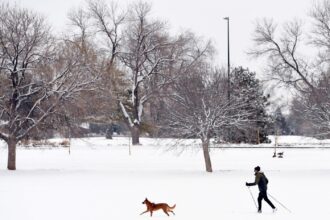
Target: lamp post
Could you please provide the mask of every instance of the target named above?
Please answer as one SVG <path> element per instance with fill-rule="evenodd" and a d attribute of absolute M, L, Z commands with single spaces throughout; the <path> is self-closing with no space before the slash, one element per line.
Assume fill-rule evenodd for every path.
<path fill-rule="evenodd" d="M 227 55 L 228 65 L 227 69 L 228 73 L 228 101 L 230 104 L 230 45 L 229 30 L 229 17 L 226 17 L 223 19 L 227 20 Z"/>
<path fill-rule="evenodd" d="M 230 105 L 230 88 L 231 90 L 230 81 L 230 46 L 229 29 L 229 17 L 226 17 L 223 19 L 227 20 L 227 55 L 228 65 L 227 69 L 228 77 L 228 92 L 227 90 L 228 96 L 228 105 Z M 228 140 L 230 141 L 232 140 L 231 135 L 231 130 L 229 126 L 228 129 Z"/>

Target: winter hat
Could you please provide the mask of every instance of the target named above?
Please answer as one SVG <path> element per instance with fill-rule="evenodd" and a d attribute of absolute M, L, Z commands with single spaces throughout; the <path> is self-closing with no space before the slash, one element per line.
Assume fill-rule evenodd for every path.
<path fill-rule="evenodd" d="M 258 166 L 254 168 L 254 171 L 260 171 L 260 167 Z"/>

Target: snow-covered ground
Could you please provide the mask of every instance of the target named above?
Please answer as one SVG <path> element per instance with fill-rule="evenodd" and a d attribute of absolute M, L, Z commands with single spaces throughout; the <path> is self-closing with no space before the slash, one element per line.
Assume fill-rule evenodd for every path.
<path fill-rule="evenodd" d="M 268 219 L 292 220 L 329 219 L 330 211 L 328 207 L 330 203 L 330 149 L 284 149 L 284 158 L 272 158 L 273 149 L 212 149 L 211 155 L 214 173 L 205 173 L 202 152 L 198 147 L 198 143 L 193 140 L 178 142 L 168 139 L 159 140 L 151 139 L 141 139 L 142 146 L 133 146 L 129 155 L 128 138 L 115 138 L 109 141 L 102 138 L 89 138 L 91 139 L 73 140 L 70 154 L 67 148 L 40 149 L 28 148 L 19 148 L 17 154 L 17 171 L 6 171 L 7 150 L 2 142 L 0 149 L 0 220 L 121 220 L 150 219 L 149 214 L 139 215 L 146 207 L 141 203 L 147 197 L 154 202 L 166 202 L 170 205 L 176 204 L 175 215 L 168 217 L 160 211 L 154 213 L 153 219 L 212 220 L 245 220 Z M 254 181 L 253 168 L 259 164 L 269 179 L 269 193 L 293 211 L 289 213 L 274 201 L 279 210 L 275 213 L 264 203 L 263 213 L 258 215 L 245 181 Z M 251 188 L 256 199 L 257 187 Z"/>

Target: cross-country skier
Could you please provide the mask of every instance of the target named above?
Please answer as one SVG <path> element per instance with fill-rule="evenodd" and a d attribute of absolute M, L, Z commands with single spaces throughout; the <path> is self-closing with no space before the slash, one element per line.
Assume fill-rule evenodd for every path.
<path fill-rule="evenodd" d="M 246 186 L 251 186 L 258 185 L 259 190 L 258 203 L 258 212 L 261 213 L 262 211 L 262 199 L 264 199 L 272 208 L 274 212 L 277 210 L 275 206 L 273 204 L 268 198 L 267 193 L 267 188 L 268 180 L 263 172 L 260 171 L 260 167 L 258 166 L 254 168 L 255 176 L 255 182 L 251 183 L 246 182 Z"/>

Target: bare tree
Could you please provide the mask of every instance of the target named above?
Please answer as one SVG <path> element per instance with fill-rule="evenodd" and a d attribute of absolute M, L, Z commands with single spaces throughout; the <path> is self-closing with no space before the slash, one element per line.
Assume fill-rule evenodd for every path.
<path fill-rule="evenodd" d="M 98 63 L 100 71 L 101 69 L 100 79 L 97 85 L 99 89 L 93 94 L 88 97 L 89 103 L 93 103 L 88 114 L 84 115 L 85 121 L 95 123 L 104 123 L 109 124 L 115 121 L 122 120 L 122 116 L 118 110 L 119 109 L 118 100 L 125 95 L 123 93 L 126 84 L 124 76 L 124 72 L 119 70 L 120 65 L 117 59 L 122 40 L 122 27 L 125 21 L 126 12 L 118 7 L 117 3 L 113 2 L 107 3 L 101 0 L 87 0 L 87 7 L 73 10 L 69 13 L 68 17 L 73 28 L 71 30 L 70 36 L 81 44 L 83 48 L 87 48 L 86 55 L 89 56 L 91 52 L 96 53 L 97 57 L 101 58 L 102 62 Z"/>
<path fill-rule="evenodd" d="M 274 80 L 284 85 L 294 88 L 298 96 L 309 96 L 309 105 L 313 105 L 313 110 L 311 113 L 317 118 L 327 123 L 329 118 L 328 106 L 329 100 L 325 100 L 320 89 L 318 87 L 318 83 L 321 78 L 329 69 L 329 58 L 328 60 L 330 40 L 329 36 L 330 14 L 330 1 L 326 0 L 321 3 L 315 5 L 311 13 L 314 23 L 314 28 L 309 35 L 304 35 L 302 22 L 296 21 L 289 22 L 284 25 L 280 32 L 277 25 L 271 20 L 265 19 L 257 23 L 254 35 L 255 48 L 250 53 L 256 57 L 266 57 L 269 65 L 269 79 Z M 301 48 L 307 49 L 309 46 L 314 46 L 313 48 L 319 51 L 319 56 L 315 59 L 311 61 L 301 54 Z M 309 42 L 305 41 L 304 37 L 310 37 Z"/>
<path fill-rule="evenodd" d="M 88 13 L 81 8 L 79 8 L 75 10 L 71 10 L 68 14 L 68 18 L 70 22 L 70 33 L 65 38 L 66 40 L 70 40 L 72 44 L 73 43 L 77 44 L 84 53 L 86 53 L 86 45 L 90 43 L 89 38 L 91 34 L 89 32 L 90 26 L 91 28 L 90 16 Z"/>
<path fill-rule="evenodd" d="M 40 125 L 50 116 L 56 112 L 63 102 L 74 99 L 81 92 L 92 88 L 92 84 L 96 79 L 93 67 L 87 64 L 81 54 L 80 48 L 69 42 L 55 42 L 43 17 L 28 10 L 3 4 L 0 7 L 0 76 L 6 83 L 1 84 L 0 107 L 0 119 L 2 122 L 0 129 L 0 138 L 4 140 L 8 145 L 8 170 L 16 170 L 16 144 L 25 137 L 34 129 Z"/>
<path fill-rule="evenodd" d="M 313 20 L 313 27 L 311 36 L 311 40 L 310 40 L 312 44 L 313 45 L 318 48 L 319 54 L 319 64 L 326 64 L 326 69 L 328 65 L 330 60 L 329 61 L 330 43 L 330 1 L 328 0 L 322 0 L 324 1 L 314 4 L 314 5 L 310 13 L 310 15 Z"/>
<path fill-rule="evenodd" d="M 180 138 L 197 138 L 201 139 L 205 164 L 207 172 L 212 172 L 212 166 L 209 150 L 210 139 L 215 136 L 224 129 L 228 127 L 240 126 L 242 122 L 247 121 L 250 113 L 246 111 L 244 107 L 247 103 L 239 102 L 234 99 L 229 102 L 227 96 L 227 92 L 226 80 L 223 74 L 216 72 L 204 64 L 194 68 L 186 74 L 180 76 L 172 86 L 173 90 L 171 96 L 167 98 L 166 107 L 167 113 L 165 117 L 166 128 L 173 136 Z"/>
<path fill-rule="evenodd" d="M 258 22 L 254 34 L 255 49 L 251 50 L 250 54 L 256 57 L 264 56 L 268 58 L 269 70 L 269 79 L 292 86 L 302 92 L 307 92 L 313 89 L 312 80 L 311 65 L 297 52 L 302 40 L 302 29 L 300 21 L 295 21 L 285 24 L 279 38 L 276 35 L 277 25 L 271 20 L 264 19 L 264 20 Z"/>
<path fill-rule="evenodd" d="M 315 136 L 319 138 L 326 138 L 330 137 L 330 75 L 328 71 L 327 73 L 322 75 L 316 84 L 315 89 L 317 90 L 318 98 L 316 99 L 314 94 L 311 93 L 302 95 L 296 95 L 294 100 L 292 109 L 291 118 L 296 120 L 296 122 L 301 122 L 296 125 L 298 132 L 304 130 L 305 134 L 311 135 Z M 309 127 L 305 128 L 307 124 Z M 320 108 L 321 105 L 324 108 Z"/>
<path fill-rule="evenodd" d="M 133 144 L 139 144 L 139 138 L 140 128 L 144 106 L 148 100 L 152 97 L 151 82 L 154 82 L 153 87 L 158 88 L 162 86 L 166 80 L 165 76 L 160 74 L 164 69 L 173 59 L 173 43 L 166 32 L 165 23 L 156 20 L 152 22 L 149 18 L 151 7 L 149 4 L 140 2 L 131 6 L 130 16 L 125 31 L 125 36 L 123 46 L 120 52 L 120 59 L 128 72 L 130 88 L 129 90 L 130 102 L 126 102 L 120 101 L 120 106 L 128 124 L 131 130 Z M 155 79 L 156 74 L 158 78 L 157 83 Z M 131 107 L 131 111 L 127 110 Z"/>
<path fill-rule="evenodd" d="M 71 27 L 73 27 L 70 32 L 74 39 L 80 42 L 82 48 L 87 40 L 89 44 L 93 43 L 95 48 L 97 48 L 97 52 L 105 57 L 107 61 L 107 66 L 108 72 L 115 68 L 115 61 L 118 56 L 120 44 L 122 40 L 121 26 L 124 24 L 126 14 L 123 10 L 119 9 L 118 5 L 114 2 L 110 2 L 110 4 L 106 4 L 103 0 L 87 0 L 88 8 L 81 8 L 73 9 L 69 12 L 68 17 Z"/>
<path fill-rule="evenodd" d="M 116 2 L 110 2 L 110 4 L 106 4 L 105 2 L 98 0 L 88 0 L 88 13 L 92 19 L 93 25 L 97 34 L 95 35 L 97 36 L 99 35 L 102 48 L 106 55 L 108 56 L 109 60 L 108 64 L 109 68 L 113 67 L 116 57 L 118 56 L 120 44 L 122 40 L 121 26 L 125 23 L 126 11 L 121 10 Z"/>

